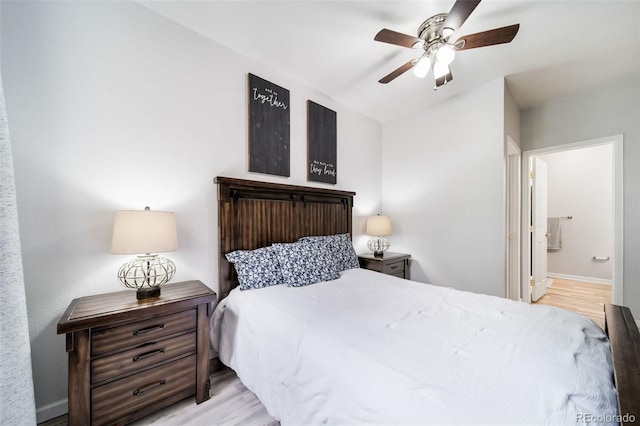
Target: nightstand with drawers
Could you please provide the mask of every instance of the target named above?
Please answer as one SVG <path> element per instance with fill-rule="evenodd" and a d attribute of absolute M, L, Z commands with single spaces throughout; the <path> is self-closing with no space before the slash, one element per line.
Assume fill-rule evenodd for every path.
<path fill-rule="evenodd" d="M 409 260 L 412 255 L 400 253 L 385 252 L 383 257 L 377 257 L 373 255 L 373 253 L 358 255 L 360 267 L 363 268 L 406 279 L 410 279 L 410 275 Z"/>
<path fill-rule="evenodd" d="M 209 400 L 209 320 L 216 297 L 215 293 L 198 280 L 163 285 L 159 297 L 137 300 L 135 292 L 125 291 L 79 298 L 72 301 L 57 325 L 58 334 L 66 334 L 66 348 L 69 359 L 68 385 L 69 425 L 116 425 L 125 424 L 154 412 L 159 409 L 195 394 L 197 404 Z"/>

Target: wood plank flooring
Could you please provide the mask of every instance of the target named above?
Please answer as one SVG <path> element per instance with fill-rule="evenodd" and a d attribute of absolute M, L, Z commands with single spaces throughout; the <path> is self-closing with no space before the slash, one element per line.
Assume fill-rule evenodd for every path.
<path fill-rule="evenodd" d="M 546 294 L 534 303 L 558 307 L 580 313 L 590 318 L 604 329 L 604 303 L 611 303 L 612 298 L 610 285 L 590 283 L 558 278 L 553 278 L 553 282 L 548 288 Z"/>

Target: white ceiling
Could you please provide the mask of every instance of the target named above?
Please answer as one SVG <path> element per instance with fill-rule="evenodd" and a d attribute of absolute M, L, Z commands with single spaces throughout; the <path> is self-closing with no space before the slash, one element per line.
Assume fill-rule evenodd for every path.
<path fill-rule="evenodd" d="M 273 1 L 267 0 L 241 1 L 139 0 L 144 6 L 237 52 L 291 74 L 307 84 L 346 105 L 382 122 L 416 111 L 500 77 L 506 77 L 510 88 L 522 110 L 598 85 L 609 85 L 640 73 L 640 0 L 551 0 L 483 0 L 453 38 L 515 23 L 521 23 L 519 32 L 511 43 L 459 52 L 451 67 L 454 78 L 451 83 L 434 91 L 432 76 L 420 80 L 409 71 L 385 86 L 376 81 L 419 54 L 414 50 L 374 41 L 375 34 L 384 27 L 413 36 L 425 18 L 450 10 L 455 0 L 441 1 L 350 0 L 334 1 Z"/>

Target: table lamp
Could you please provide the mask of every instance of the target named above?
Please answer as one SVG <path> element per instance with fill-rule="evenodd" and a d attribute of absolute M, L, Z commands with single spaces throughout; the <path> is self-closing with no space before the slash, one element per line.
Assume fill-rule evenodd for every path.
<path fill-rule="evenodd" d="M 144 211 L 120 211 L 116 212 L 112 238 L 111 254 L 138 254 L 136 258 L 125 264 L 118 270 L 118 278 L 123 285 L 128 288 L 137 289 L 136 298 L 141 299 L 160 296 L 160 285 L 169 282 L 174 275 L 176 270 L 175 264 L 171 260 L 157 255 L 156 253 L 174 251 L 178 249 L 177 230 L 174 212 L 152 211 L 146 206 Z"/>
<path fill-rule="evenodd" d="M 389 241 L 382 237 L 392 235 L 392 230 L 390 218 L 388 216 L 378 215 L 376 216 L 371 216 L 367 217 L 366 228 L 366 234 L 376 237 L 370 240 L 369 239 L 367 246 L 373 252 L 375 257 L 383 257 L 385 251 L 387 251 L 390 246 Z"/>

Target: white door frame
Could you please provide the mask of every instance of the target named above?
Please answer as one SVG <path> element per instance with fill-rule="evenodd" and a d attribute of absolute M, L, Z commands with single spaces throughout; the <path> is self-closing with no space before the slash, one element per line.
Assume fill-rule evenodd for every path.
<path fill-rule="evenodd" d="M 522 198 L 523 202 L 521 223 L 531 223 L 531 194 L 528 177 L 531 171 L 529 169 L 530 158 L 537 155 L 560 152 L 601 145 L 611 144 L 613 149 L 613 211 L 614 233 L 614 261 L 612 285 L 612 303 L 623 306 L 623 191 L 623 135 L 613 135 L 615 136 L 594 139 L 537 149 L 523 152 Z M 522 226 L 521 231 L 522 269 L 521 290 L 524 301 L 530 302 L 529 281 L 529 273 L 531 265 L 530 259 L 531 253 L 531 234 L 528 226 Z"/>
<path fill-rule="evenodd" d="M 506 233 L 506 269 L 505 273 L 506 277 L 505 281 L 506 285 L 505 292 L 506 297 L 513 300 L 522 300 L 520 280 L 520 269 L 521 259 L 520 244 L 521 224 L 520 220 L 521 216 L 521 185 L 520 181 L 521 171 L 521 150 L 509 135 L 507 135 L 506 152 Z"/>

